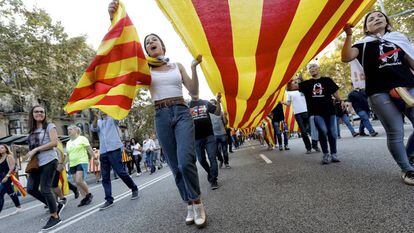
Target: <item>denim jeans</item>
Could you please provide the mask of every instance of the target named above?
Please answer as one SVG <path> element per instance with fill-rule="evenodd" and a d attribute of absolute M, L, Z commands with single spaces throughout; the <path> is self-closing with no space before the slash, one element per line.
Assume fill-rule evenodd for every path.
<path fill-rule="evenodd" d="M 111 166 L 114 171 L 122 180 L 127 186 L 129 188 L 133 191 L 139 190 L 132 179 L 128 174 L 122 161 L 122 152 L 120 148 L 116 150 L 107 152 L 100 155 L 100 160 L 102 180 L 102 185 L 104 189 L 105 195 L 105 200 L 109 202 L 113 202 L 115 200 L 112 196 L 112 189 L 110 176 Z"/>
<path fill-rule="evenodd" d="M 155 164 L 154 162 L 155 152 L 151 151 L 147 152 L 145 152 L 145 158 L 147 165 L 150 169 L 150 172 L 153 173 L 155 172 Z"/>
<path fill-rule="evenodd" d="M 224 134 L 224 135 L 215 136 L 218 150 L 220 152 L 221 150 L 221 155 L 223 156 L 224 164 L 229 164 L 229 158 L 227 148 L 227 135 Z"/>
<path fill-rule="evenodd" d="M 274 128 L 275 136 L 274 134 L 275 142 L 278 141 L 279 147 L 282 147 L 282 131 L 280 129 L 280 123 L 282 122 L 274 122 L 273 124 Z M 284 146 L 288 146 L 288 137 L 287 132 L 283 131 L 283 139 Z"/>
<path fill-rule="evenodd" d="M 378 94 L 371 95 L 368 99 L 370 104 L 378 118 L 381 122 L 386 132 L 387 136 L 387 144 L 388 148 L 394 159 L 403 172 L 414 171 L 414 168 L 410 165 L 408 157 L 414 157 L 414 138 L 412 132 L 410 136 L 406 148 L 404 145 L 404 132 L 403 113 L 414 125 L 414 108 L 406 108 L 402 109 L 397 107 L 397 106 L 390 97 L 388 93 L 376 93 Z M 413 88 L 409 91 L 413 94 Z"/>
<path fill-rule="evenodd" d="M 360 111 L 356 114 L 360 117 L 360 120 L 359 133 L 364 133 L 364 130 L 366 127 L 370 134 L 375 132 L 375 131 L 372 126 L 369 119 L 369 113 L 365 111 Z"/>
<path fill-rule="evenodd" d="M 27 184 L 27 192 L 32 196 L 43 203 L 49 207 L 50 213 L 57 213 L 57 208 L 56 201 L 54 193 L 52 191 L 52 182 L 55 175 L 58 161 L 54 160 L 44 165 L 39 167 L 39 172 L 30 173 Z M 39 188 L 40 185 L 40 190 Z"/>
<path fill-rule="evenodd" d="M 345 114 L 340 117 L 337 116 L 337 136 L 340 137 L 340 128 L 339 119 L 342 119 L 343 123 L 347 126 L 350 131 L 352 135 L 355 134 L 355 131 L 353 127 L 350 122 L 349 116 L 346 114 Z"/>
<path fill-rule="evenodd" d="M 302 112 L 304 113 L 295 114 L 295 118 L 300 130 L 301 130 L 301 136 L 304 143 L 307 151 L 309 151 L 313 148 L 317 148 L 318 147 L 317 142 L 317 140 L 313 140 L 311 137 L 312 141 L 312 144 L 310 141 L 309 136 L 311 133 L 309 118 L 309 116 L 307 112 Z"/>
<path fill-rule="evenodd" d="M 214 135 L 210 135 L 210 136 L 201 139 L 195 140 L 195 148 L 197 159 L 208 175 L 208 180 L 209 182 L 213 182 L 217 181 L 218 171 L 217 158 L 216 160 L 217 151 L 217 147 L 216 140 Z M 208 159 L 210 163 L 210 165 L 207 161 L 205 152 L 207 151 Z"/>
<path fill-rule="evenodd" d="M 161 108 L 156 110 L 155 123 L 157 135 L 162 149 L 173 175 L 181 197 L 185 202 L 198 200 L 201 195 L 196 164 L 195 147 L 195 138 L 194 123 L 187 106 L 181 105 L 174 105 L 169 107 Z"/>
<path fill-rule="evenodd" d="M 13 202 L 16 207 L 20 207 L 20 204 L 19 199 L 17 194 L 18 193 L 13 190 L 11 179 L 10 178 L 4 183 L 0 183 L 0 211 L 1 213 L 4 203 L 4 195 L 7 193 L 9 195 Z M 0 174 L 0 179 L 1 181 L 4 177 L 3 178 Z"/>
<path fill-rule="evenodd" d="M 317 141 L 319 140 L 319 136 L 318 131 L 315 124 L 314 116 L 312 114 L 309 118 L 309 122 L 311 130 L 311 136 L 312 140 Z"/>
<path fill-rule="evenodd" d="M 329 152 L 328 147 L 328 143 L 329 141 L 330 152 L 331 154 L 335 154 L 337 153 L 336 142 L 337 132 L 336 127 L 337 129 L 336 117 L 335 115 L 325 116 L 315 115 L 314 118 L 315 121 L 315 125 L 318 131 L 319 135 L 319 139 L 321 146 L 321 148 L 324 154 L 328 154 Z"/>

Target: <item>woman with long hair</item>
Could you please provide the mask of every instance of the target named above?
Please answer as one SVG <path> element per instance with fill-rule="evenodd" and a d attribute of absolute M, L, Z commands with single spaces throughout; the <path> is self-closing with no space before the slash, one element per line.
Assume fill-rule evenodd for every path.
<path fill-rule="evenodd" d="M 88 205 L 92 202 L 93 197 L 89 190 L 87 185 L 84 179 L 87 175 L 88 163 L 90 157 L 91 159 L 94 155 L 88 139 L 80 134 L 81 133 L 81 129 L 75 125 L 68 126 L 68 132 L 70 139 L 67 143 L 66 147 L 69 158 L 69 173 L 73 176 L 73 180 L 75 181 L 78 188 L 83 198 L 78 206 L 79 207 L 83 206 Z"/>
<path fill-rule="evenodd" d="M 414 185 L 414 169 L 413 165 L 414 157 L 414 137 L 412 132 L 408 140 L 407 146 L 404 145 L 404 127 L 403 118 L 404 114 L 414 125 L 414 108 L 408 106 L 400 99 L 398 95 L 394 95 L 394 88 L 402 87 L 407 89 L 412 96 L 414 93 L 414 75 L 412 71 L 414 68 L 414 47 L 404 34 L 393 31 L 388 17 L 383 13 L 379 11 L 374 11 L 366 14 L 363 28 L 366 36 L 361 40 L 352 45 L 352 29 L 350 25 L 345 26 L 346 38 L 342 51 L 342 62 L 349 62 L 356 59 L 362 67 L 365 73 L 366 81 L 366 92 L 370 104 L 375 113 L 378 117 L 386 131 L 388 148 L 394 159 L 403 172 L 402 179 L 405 184 Z"/>
<path fill-rule="evenodd" d="M 0 211 L 1 213 L 4 203 L 4 196 L 6 193 L 9 195 L 17 209 L 16 209 L 15 213 L 17 213 L 21 211 L 21 207 L 17 193 L 13 190 L 11 178 L 10 178 L 15 169 L 15 160 L 13 156 L 13 154 L 10 149 L 7 145 L 0 145 Z"/>
<path fill-rule="evenodd" d="M 28 123 L 29 131 L 28 142 L 30 150 L 27 155 L 29 161 L 35 156 L 37 156 L 39 169 L 38 170 L 29 174 L 27 185 L 27 189 L 28 193 L 41 202 L 48 206 L 50 214 L 51 215 L 47 223 L 43 228 L 43 230 L 48 230 L 56 226 L 61 223 L 60 214 L 65 205 L 62 203 L 56 203 L 55 195 L 52 190 L 52 182 L 57 170 L 62 170 L 62 167 L 58 168 L 58 166 L 63 166 L 63 161 L 58 161 L 58 156 L 55 148 L 58 143 L 58 139 L 56 127 L 53 123 L 48 123 L 45 108 L 39 105 L 37 105 L 30 109 Z"/>
<path fill-rule="evenodd" d="M 188 107 L 184 101 L 182 87 L 185 86 L 191 95 L 198 95 L 198 80 L 196 68 L 201 61 L 201 56 L 192 62 L 192 78 L 189 77 L 183 66 L 179 63 L 172 63 L 165 56 L 166 48 L 164 43 L 158 35 L 154 34 L 150 34 L 145 37 L 143 45 L 148 56 L 148 60 L 150 65 L 151 79 L 150 93 L 155 106 L 156 113 L 155 120 L 156 131 L 161 147 L 166 155 L 167 161 L 174 175 L 176 184 L 179 190 L 182 199 L 187 203 L 187 212 L 186 223 L 191 224 L 195 223 L 199 228 L 205 226 L 206 222 L 206 217 L 205 210 L 200 198 L 200 188 L 196 164 L 194 123 Z M 112 1 L 108 9 L 111 19 L 118 7 L 118 1 Z"/>

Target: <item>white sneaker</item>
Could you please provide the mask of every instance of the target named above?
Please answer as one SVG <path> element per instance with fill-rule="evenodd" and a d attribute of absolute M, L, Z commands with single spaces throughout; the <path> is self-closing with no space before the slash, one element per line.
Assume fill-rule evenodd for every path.
<path fill-rule="evenodd" d="M 206 224 L 206 216 L 205 209 L 202 203 L 200 204 L 194 204 L 194 221 L 198 228 L 201 228 L 205 226 Z"/>
<path fill-rule="evenodd" d="M 136 173 L 137 178 L 138 177 L 142 175 L 142 173 Z"/>
<path fill-rule="evenodd" d="M 187 205 L 187 211 L 186 224 L 189 225 L 193 224 L 194 222 L 194 210 L 193 205 Z"/>
<path fill-rule="evenodd" d="M 11 214 L 15 215 L 13 214 L 20 214 L 18 213 L 22 212 L 22 208 L 21 207 L 19 208 L 16 207 L 16 210 Z"/>

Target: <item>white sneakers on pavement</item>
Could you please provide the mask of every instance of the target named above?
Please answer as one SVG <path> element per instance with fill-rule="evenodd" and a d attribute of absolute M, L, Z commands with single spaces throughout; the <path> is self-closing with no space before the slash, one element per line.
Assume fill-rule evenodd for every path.
<path fill-rule="evenodd" d="M 198 228 L 201 228 L 205 226 L 206 224 L 206 215 L 204 206 L 201 202 L 200 204 L 195 204 L 193 205 L 194 211 L 194 221 Z"/>
<path fill-rule="evenodd" d="M 193 224 L 194 222 L 194 210 L 193 205 L 187 205 L 187 211 L 186 224 L 189 225 Z"/>

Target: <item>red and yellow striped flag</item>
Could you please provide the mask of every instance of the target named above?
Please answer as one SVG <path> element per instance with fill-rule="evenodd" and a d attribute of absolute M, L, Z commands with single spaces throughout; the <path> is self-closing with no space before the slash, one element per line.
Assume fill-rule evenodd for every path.
<path fill-rule="evenodd" d="M 111 27 L 98 48 L 97 54 L 79 81 L 64 109 L 70 114 L 88 108 L 97 108 L 114 118 L 119 120 L 125 118 L 128 114 L 137 91 L 141 87 L 149 87 L 151 80 L 148 65 L 136 30 L 125 10 L 124 4 L 121 1 L 117 10 L 111 23 Z"/>
<path fill-rule="evenodd" d="M 291 101 L 291 103 L 289 106 L 283 105 L 284 111 L 285 121 L 288 127 L 289 132 L 297 132 L 299 131 L 299 127 L 296 121 L 293 110 L 293 104 Z M 283 102 L 286 102 L 287 96 L 286 90 L 285 92 L 284 98 Z"/>
<path fill-rule="evenodd" d="M 346 23 L 355 24 L 371 7 L 376 0 L 207 0 L 157 0 L 158 5 L 173 25 L 195 58 L 199 53 L 203 55 L 202 69 L 213 93 L 221 92 L 223 104 L 229 115 L 229 127 L 240 128 L 250 128 L 258 125 L 284 96 L 278 94 L 282 88 L 300 68 L 304 66 L 333 40 L 339 34 Z"/>
<path fill-rule="evenodd" d="M 270 117 L 266 116 L 262 121 L 263 132 L 264 134 L 264 139 L 268 142 L 271 147 L 272 145 L 272 147 L 276 145 L 275 142 L 275 138 L 274 136 L 275 134 L 273 125 L 272 120 Z"/>

